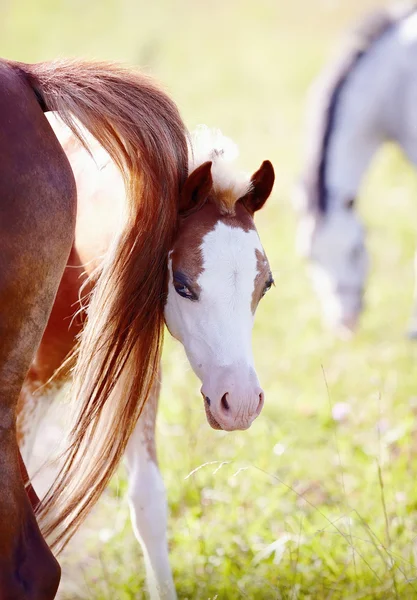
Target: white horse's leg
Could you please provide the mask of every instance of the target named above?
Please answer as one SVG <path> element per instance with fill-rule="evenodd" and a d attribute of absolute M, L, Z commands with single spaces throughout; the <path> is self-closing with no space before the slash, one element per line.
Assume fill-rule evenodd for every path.
<path fill-rule="evenodd" d="M 164 484 L 157 463 L 155 443 L 155 421 L 160 387 L 158 383 L 148 401 L 128 444 L 125 456 L 128 470 L 129 488 L 128 492 L 130 512 L 134 533 L 142 548 L 145 558 L 147 583 L 150 594 L 152 600 L 172 600 L 176 598 L 176 594 L 169 562 L 167 534 L 167 504 Z"/>
<path fill-rule="evenodd" d="M 408 337 L 411 339 L 417 339 L 417 251 L 414 257 L 414 297 L 413 310 L 409 327 L 408 332 Z"/>

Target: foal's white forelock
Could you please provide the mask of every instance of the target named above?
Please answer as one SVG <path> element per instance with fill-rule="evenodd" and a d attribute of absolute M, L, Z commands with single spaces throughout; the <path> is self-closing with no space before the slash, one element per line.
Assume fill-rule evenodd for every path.
<path fill-rule="evenodd" d="M 243 197 L 249 190 L 251 185 L 250 176 L 246 173 L 238 169 L 236 165 L 236 160 L 240 154 L 237 146 L 234 141 L 227 137 L 218 129 L 210 128 L 205 125 L 200 125 L 190 134 L 189 155 L 189 173 L 193 171 L 199 166 L 208 161 L 212 161 L 212 166 L 211 171 L 213 179 L 213 187 L 215 192 L 230 190 L 236 198 Z"/>

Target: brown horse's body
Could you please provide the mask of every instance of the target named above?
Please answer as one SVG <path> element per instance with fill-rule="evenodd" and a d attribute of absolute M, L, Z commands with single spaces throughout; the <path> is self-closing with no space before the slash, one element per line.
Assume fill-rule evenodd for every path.
<path fill-rule="evenodd" d="M 46 533 L 56 533 L 56 540 L 67 541 L 99 495 L 117 465 L 149 393 L 159 363 L 167 256 L 176 229 L 179 191 L 187 171 L 187 149 L 185 129 L 173 102 L 146 77 L 111 65 L 97 63 L 63 62 L 28 65 L 0 61 L 0 600 L 51 600 L 56 594 L 61 570 L 39 530 L 33 511 L 39 502 L 32 488 L 25 489 L 26 470 L 19 453 L 16 432 L 16 409 L 20 393 L 21 402 L 52 374 L 75 344 L 75 335 L 81 331 L 83 315 L 70 322 L 85 273 L 86 258 L 73 249 L 77 204 L 74 176 L 64 152 L 43 113 L 56 110 L 77 136 L 79 122 L 97 138 L 124 174 L 127 193 L 127 218 L 119 227 L 121 236 L 113 253 L 100 265 L 86 326 L 79 345 L 74 391 L 80 411 L 64 467 L 40 508 L 42 518 L 58 507 L 58 515 L 46 524 Z M 87 443 L 98 451 L 94 470 L 83 481 L 83 445 Z M 108 403 L 116 380 L 128 373 L 123 405 Z M 92 220 L 83 248 L 97 257 Z M 106 217 L 100 217 L 101 244 L 106 244 Z M 158 243 L 150 253 L 145 251 L 156 234 Z M 97 427 L 108 432 L 102 447 Z M 109 237 L 116 221 L 107 220 Z M 77 223 L 85 222 L 81 211 Z M 66 529 L 58 529 L 66 518 Z M 138 254 L 132 259 L 133 246 Z"/>
<path fill-rule="evenodd" d="M 26 81 L 6 64 L 0 63 L 0 324 L 0 600 L 31 598 L 40 600 L 54 597 L 59 581 L 59 567 L 39 532 L 22 480 L 15 431 L 15 408 L 21 387 L 46 324 L 71 246 L 74 234 L 76 201 L 74 179 L 66 157 L 49 126 L 35 96 Z"/>

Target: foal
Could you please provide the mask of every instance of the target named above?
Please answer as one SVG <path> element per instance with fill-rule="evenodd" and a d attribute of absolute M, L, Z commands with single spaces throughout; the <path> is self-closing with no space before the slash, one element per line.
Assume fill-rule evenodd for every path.
<path fill-rule="evenodd" d="M 380 10 L 371 15 L 350 35 L 350 42 L 337 60 L 331 63 L 315 84 L 309 110 L 308 150 L 297 201 L 300 217 L 298 236 L 298 249 L 311 260 L 313 280 L 322 304 L 326 320 L 336 328 L 353 331 L 362 310 L 364 290 L 368 268 L 368 257 L 365 245 L 365 232 L 356 212 L 356 198 L 362 178 L 375 153 L 385 140 L 392 140 L 399 144 L 410 161 L 417 167 L 417 73 L 415 67 L 417 59 L 417 6 L 394 13 L 388 10 Z M 416 255 L 415 313 L 411 327 L 411 335 L 417 336 L 417 259 Z"/>
<path fill-rule="evenodd" d="M 251 334 L 255 310 L 260 300 L 273 283 L 269 265 L 254 225 L 253 216 L 263 206 L 271 191 L 274 180 L 273 167 L 267 160 L 251 178 L 237 170 L 234 163 L 237 153 L 236 145 L 218 132 L 201 126 L 191 138 L 190 157 L 190 174 L 183 187 L 180 199 L 180 223 L 169 254 L 165 319 L 170 333 L 183 344 L 192 368 L 203 383 L 201 390 L 208 422 L 214 429 L 247 429 L 262 409 L 264 396 L 256 375 L 251 347 Z M 43 339 L 24 385 L 20 399 L 19 434 L 23 457 L 30 458 L 34 407 L 47 408 L 36 390 L 48 382 L 74 347 L 76 335 L 83 326 L 84 311 L 77 311 L 79 297 L 85 295 L 93 284 L 95 271 L 102 255 L 109 251 L 123 215 L 125 201 L 123 183 L 113 162 L 94 139 L 87 138 L 92 152 L 91 157 L 73 135 L 53 116 L 49 120 L 67 155 L 76 179 L 78 194 L 78 211 L 75 241 Z M 126 458 L 129 481 L 129 501 L 134 532 L 144 551 L 148 585 L 153 598 L 176 598 L 175 589 L 169 564 L 166 532 L 167 511 L 164 487 L 157 464 L 154 438 L 159 386 L 157 381 L 127 447 Z M 123 403 L 123 382 L 115 388 L 113 401 Z M 53 380 L 55 384 L 64 381 L 67 375 L 62 368 Z"/>

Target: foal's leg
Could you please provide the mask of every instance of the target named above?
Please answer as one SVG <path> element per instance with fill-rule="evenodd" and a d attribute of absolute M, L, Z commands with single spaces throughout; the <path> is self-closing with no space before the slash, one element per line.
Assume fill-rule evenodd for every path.
<path fill-rule="evenodd" d="M 417 339 L 417 251 L 414 258 L 414 291 L 413 310 L 409 327 L 408 332 L 408 337 L 411 339 Z"/>
<path fill-rule="evenodd" d="M 155 425 L 160 387 L 159 382 L 155 384 L 153 392 L 146 405 L 127 447 L 126 455 L 129 483 L 129 504 L 132 523 L 135 535 L 142 547 L 145 559 L 147 583 L 152 600 L 166 599 L 171 600 L 176 598 L 176 594 L 169 562 L 167 534 L 167 504 L 164 484 L 157 463 L 155 441 Z"/>

